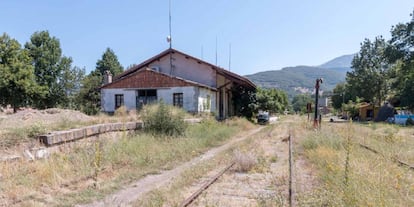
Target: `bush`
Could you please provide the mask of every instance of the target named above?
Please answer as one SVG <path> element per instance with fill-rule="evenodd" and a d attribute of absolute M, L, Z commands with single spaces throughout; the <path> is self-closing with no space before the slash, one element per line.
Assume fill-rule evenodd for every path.
<path fill-rule="evenodd" d="M 144 129 L 145 131 L 155 135 L 174 136 L 179 136 L 184 134 L 188 124 L 184 120 L 184 111 L 175 109 L 171 106 L 169 106 L 162 102 L 158 104 L 153 106 L 149 106 L 144 109 L 142 118 L 144 123 Z"/>
<path fill-rule="evenodd" d="M 128 113 L 127 108 L 124 106 L 123 106 L 119 107 L 119 108 L 115 110 L 114 115 L 119 117 L 123 117 L 127 115 Z"/>
<path fill-rule="evenodd" d="M 257 164 L 257 160 L 255 155 L 251 153 L 244 153 L 237 150 L 234 153 L 235 168 L 237 172 L 247 172 L 251 170 Z"/>

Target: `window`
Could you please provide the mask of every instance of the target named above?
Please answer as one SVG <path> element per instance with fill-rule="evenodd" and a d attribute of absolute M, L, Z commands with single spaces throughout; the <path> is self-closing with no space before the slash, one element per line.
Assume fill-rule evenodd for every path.
<path fill-rule="evenodd" d="M 174 93 L 173 96 L 173 105 L 179 107 L 183 107 L 183 93 Z"/>
<path fill-rule="evenodd" d="M 116 94 L 115 97 L 115 109 L 119 108 L 120 106 L 124 105 L 124 98 L 123 94 Z"/>

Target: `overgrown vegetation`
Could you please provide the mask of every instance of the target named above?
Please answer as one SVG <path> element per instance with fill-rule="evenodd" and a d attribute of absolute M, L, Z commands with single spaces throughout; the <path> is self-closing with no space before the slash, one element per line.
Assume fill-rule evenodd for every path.
<path fill-rule="evenodd" d="M 162 100 L 159 104 L 150 106 L 146 106 L 143 111 L 143 115 L 142 117 L 144 124 L 144 129 L 145 131 L 154 135 L 172 136 L 175 137 L 183 135 L 187 127 L 187 123 L 184 120 L 184 116 L 185 112 L 182 110 L 166 104 Z"/>
<path fill-rule="evenodd" d="M 394 158 L 399 158 L 411 163 L 414 161 L 414 155 L 410 151 L 414 145 L 414 143 L 408 136 L 409 131 L 405 128 L 387 125 L 371 125 L 363 126 L 355 124 L 334 124 L 330 125 L 325 125 L 320 132 L 311 132 L 301 143 L 304 149 L 304 153 L 307 158 L 313 165 L 318 174 L 320 185 L 311 192 L 299 197 L 298 201 L 301 206 L 414 206 L 414 181 L 412 178 L 412 172 L 407 168 L 400 166 L 393 161 Z M 380 152 L 383 156 L 374 153 L 359 146 L 360 143 L 367 145 Z"/>
<path fill-rule="evenodd" d="M 218 145 L 236 133 L 246 130 L 251 124 L 246 120 L 239 119 L 229 120 L 226 125 L 211 119 L 195 125 L 190 125 L 181 136 L 174 138 L 166 137 L 160 140 L 158 135 L 143 133 L 131 135 L 124 134 L 116 141 L 112 141 L 101 136 L 99 143 L 92 143 L 77 147 L 69 154 L 54 154 L 49 159 L 33 162 L 12 162 L 2 164 L 0 168 L 2 183 L 0 187 L 0 196 L 7 199 L 4 204 L 8 205 L 16 202 L 23 205 L 44 205 L 51 206 L 72 205 L 76 203 L 88 202 L 95 198 L 99 198 L 147 174 L 156 173 L 160 170 L 172 168 L 179 163 L 188 160 L 213 146 Z M 53 199 L 47 198 L 49 194 L 53 195 Z"/>

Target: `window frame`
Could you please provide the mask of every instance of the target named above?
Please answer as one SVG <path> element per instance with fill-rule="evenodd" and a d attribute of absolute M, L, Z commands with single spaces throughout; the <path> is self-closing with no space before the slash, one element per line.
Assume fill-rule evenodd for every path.
<path fill-rule="evenodd" d="M 124 94 L 115 94 L 115 109 L 117 109 L 122 106 L 124 105 Z"/>
<path fill-rule="evenodd" d="M 184 103 L 183 99 L 184 99 L 183 93 L 173 93 L 173 105 L 177 107 L 183 108 L 183 101 Z"/>

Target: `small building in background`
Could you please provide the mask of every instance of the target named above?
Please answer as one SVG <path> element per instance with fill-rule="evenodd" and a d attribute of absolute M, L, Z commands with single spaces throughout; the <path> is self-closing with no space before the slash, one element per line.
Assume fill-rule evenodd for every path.
<path fill-rule="evenodd" d="M 379 110 L 380 107 L 374 105 L 370 103 L 362 103 L 359 107 L 359 119 L 362 121 L 368 121 L 375 120 L 376 116 L 377 117 Z"/>

